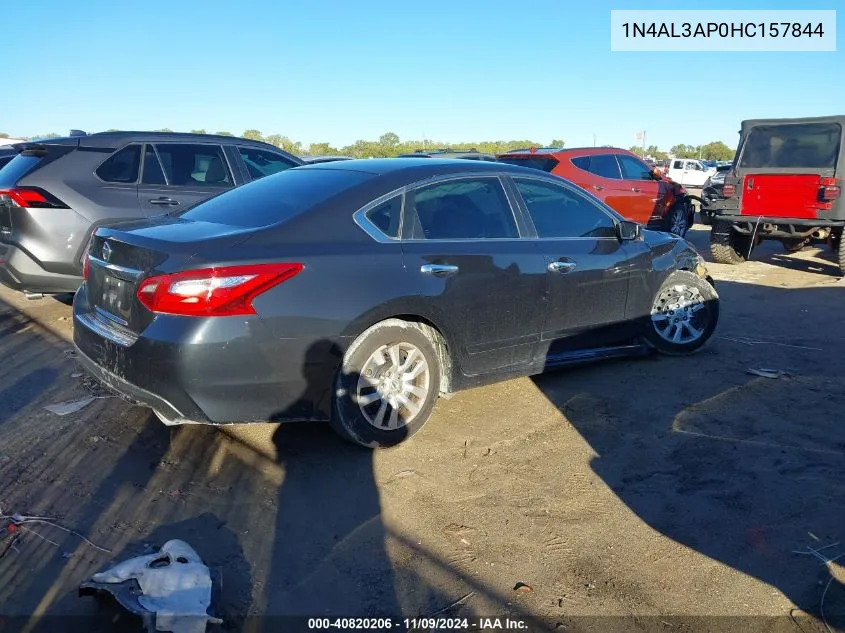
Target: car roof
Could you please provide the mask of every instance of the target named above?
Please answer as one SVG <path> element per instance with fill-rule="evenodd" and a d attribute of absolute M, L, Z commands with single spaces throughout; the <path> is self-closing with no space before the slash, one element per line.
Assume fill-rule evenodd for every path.
<path fill-rule="evenodd" d="M 408 176 L 419 175 L 423 177 L 457 173 L 469 173 L 488 172 L 492 173 L 513 172 L 517 174 L 536 174 L 535 169 L 496 162 L 482 161 L 469 161 L 458 158 L 431 158 L 423 157 L 396 158 L 358 159 L 311 164 L 307 164 L 296 169 L 321 170 L 334 170 L 353 171 L 375 175 L 398 174 L 405 172 Z"/>
<path fill-rule="evenodd" d="M 514 150 L 498 155 L 498 157 L 512 157 L 517 156 L 522 157 L 526 156 L 561 155 L 572 153 L 577 153 L 583 155 L 591 155 L 613 153 L 617 153 L 634 156 L 636 155 L 625 149 L 614 147 L 575 147 L 571 148 L 537 148 L 532 152 L 530 148 Z"/>
<path fill-rule="evenodd" d="M 27 145 L 38 144 L 51 144 L 74 145 L 85 147 L 91 147 L 114 148 L 132 142 L 191 142 L 236 143 L 240 145 L 252 145 L 257 147 L 270 148 L 283 152 L 280 148 L 266 142 L 225 135 L 170 132 L 138 131 L 119 131 L 115 132 L 103 132 L 37 140 L 28 142 Z"/>
<path fill-rule="evenodd" d="M 826 123 L 836 123 L 845 124 L 845 115 L 830 115 L 830 116 L 795 118 L 761 119 L 752 119 L 744 120 L 740 123 L 743 129 L 750 127 L 761 125 L 788 124 Z"/>

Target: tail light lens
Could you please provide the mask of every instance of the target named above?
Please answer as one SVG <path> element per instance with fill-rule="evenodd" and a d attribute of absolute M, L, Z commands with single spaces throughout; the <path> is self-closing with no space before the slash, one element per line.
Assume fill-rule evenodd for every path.
<path fill-rule="evenodd" d="M 736 185 L 732 183 L 724 183 L 722 190 L 722 194 L 724 198 L 728 198 L 733 197 L 736 193 Z"/>
<path fill-rule="evenodd" d="M 825 202 L 830 202 L 836 200 L 840 197 L 841 189 L 834 178 L 823 178 L 821 182 L 821 186 L 819 194 L 820 201 Z"/>
<path fill-rule="evenodd" d="M 88 280 L 89 272 L 89 255 L 87 251 L 83 257 L 83 278 L 86 282 Z"/>
<path fill-rule="evenodd" d="M 140 302 L 152 312 L 185 316 L 231 316 L 255 314 L 252 302 L 258 295 L 299 273 L 303 268 L 302 263 L 283 263 L 234 266 L 185 271 L 177 273 L 151 277 L 141 283 L 136 294 Z"/>
<path fill-rule="evenodd" d="M 16 205 L 23 208 L 70 208 L 57 198 L 47 192 L 37 188 L 19 187 L 5 189 L 0 189 L 0 197 L 7 197 Z"/>

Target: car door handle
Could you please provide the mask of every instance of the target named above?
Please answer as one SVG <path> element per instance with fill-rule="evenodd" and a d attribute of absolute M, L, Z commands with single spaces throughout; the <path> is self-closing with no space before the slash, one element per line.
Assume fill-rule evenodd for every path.
<path fill-rule="evenodd" d="M 179 202 L 170 198 L 164 197 L 157 198 L 151 199 L 148 201 L 152 204 L 159 205 L 175 206 L 180 204 Z"/>
<path fill-rule="evenodd" d="M 558 272 L 556 273 L 564 274 L 569 272 L 576 267 L 576 263 L 572 262 L 562 261 L 556 261 L 549 263 L 547 268 L 549 272 Z"/>
<path fill-rule="evenodd" d="M 429 274 L 437 276 L 446 276 L 454 274 L 459 271 L 459 267 L 454 265 L 426 264 L 421 266 L 420 272 L 424 274 Z"/>
<path fill-rule="evenodd" d="M 593 185 L 593 189 L 600 191 L 604 190 L 604 186 L 600 185 Z"/>
<path fill-rule="evenodd" d="M 641 190 L 637 187 L 632 187 L 632 192 L 639 193 Z"/>

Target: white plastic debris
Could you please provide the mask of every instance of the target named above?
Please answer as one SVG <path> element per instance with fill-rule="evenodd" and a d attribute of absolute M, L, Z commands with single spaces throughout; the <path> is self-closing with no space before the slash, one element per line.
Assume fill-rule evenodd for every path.
<path fill-rule="evenodd" d="M 64 402 L 46 406 L 44 408 L 53 413 L 62 416 L 70 414 L 78 411 L 92 403 L 97 398 L 93 397 L 88 397 L 77 401 Z"/>
<path fill-rule="evenodd" d="M 207 614 L 211 605 L 212 583 L 209 569 L 190 545 L 180 540 L 171 540 L 164 544 L 159 552 L 137 557 L 120 563 L 108 570 L 94 575 L 89 583 L 83 585 L 85 589 L 104 590 L 113 594 L 124 607 L 131 608 L 119 594 L 127 581 L 136 580 L 140 589 L 140 595 L 134 594 L 140 607 L 155 616 L 155 630 L 176 633 L 204 633 L 208 622 L 219 624 L 223 621 Z"/>

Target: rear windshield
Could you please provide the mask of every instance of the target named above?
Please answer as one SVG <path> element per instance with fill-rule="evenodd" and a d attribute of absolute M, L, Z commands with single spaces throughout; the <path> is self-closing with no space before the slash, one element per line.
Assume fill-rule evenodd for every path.
<path fill-rule="evenodd" d="M 522 157 L 509 157 L 505 156 L 498 158 L 498 162 L 532 168 L 547 172 L 551 172 L 558 163 L 558 160 L 552 157 L 544 156 Z"/>
<path fill-rule="evenodd" d="M 181 213 L 180 217 L 186 219 L 253 228 L 271 225 L 288 219 L 309 208 L 362 183 L 371 178 L 373 174 L 335 169 L 308 168 L 289 169 L 228 191 Z"/>
<path fill-rule="evenodd" d="M 15 157 L 0 169 L 0 187 L 12 187 L 16 185 L 20 179 L 35 168 L 42 160 L 42 156 L 24 155 L 22 154 Z"/>
<path fill-rule="evenodd" d="M 814 123 L 806 124 L 764 125 L 753 127 L 745 140 L 739 166 L 746 168 L 817 168 L 835 169 L 839 152 L 841 133 L 841 126 L 836 123 Z"/>

